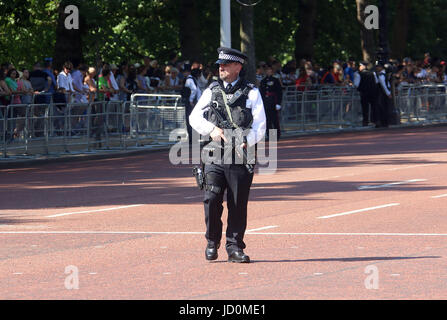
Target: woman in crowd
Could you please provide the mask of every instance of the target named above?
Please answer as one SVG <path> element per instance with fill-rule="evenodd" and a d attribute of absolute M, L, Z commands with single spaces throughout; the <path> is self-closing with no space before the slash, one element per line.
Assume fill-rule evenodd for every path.
<path fill-rule="evenodd" d="M 29 104 L 33 103 L 33 93 L 34 91 L 31 83 L 29 80 L 29 70 L 25 68 L 23 69 L 22 70 L 22 77 L 21 75 L 20 80 L 22 83 L 23 91 L 24 93 L 21 98 L 23 104 Z"/>
<path fill-rule="evenodd" d="M 97 92 L 98 92 L 95 78 L 96 74 L 96 69 L 93 67 L 89 67 L 87 71 L 86 75 L 84 79 L 84 84 L 88 89 L 88 95 L 87 93 L 89 103 L 93 102 L 96 100 Z"/>
<path fill-rule="evenodd" d="M 111 70 L 108 66 L 104 65 L 102 69 L 101 75 L 99 76 L 98 81 L 98 100 L 101 101 L 110 101 L 111 95 L 112 95 L 114 91 L 111 85 L 110 80 L 110 74 Z"/>
<path fill-rule="evenodd" d="M 165 77 L 164 84 L 162 88 L 166 90 L 172 90 L 170 91 L 180 90 L 182 87 L 181 82 L 178 76 L 179 72 L 178 69 L 170 65 L 168 65 L 165 69 Z"/>
<path fill-rule="evenodd" d="M 137 93 L 144 94 L 150 93 L 151 90 L 150 90 L 146 81 L 146 77 L 145 77 L 147 70 L 146 66 L 144 65 L 139 65 L 137 69 L 137 74 L 136 81 L 138 88 Z M 146 98 L 142 97 L 137 97 L 136 101 L 137 100 L 142 100 Z"/>
<path fill-rule="evenodd" d="M 19 75 L 16 69 L 10 69 L 7 73 L 5 80 L 5 82 L 10 90 L 13 96 L 11 103 L 14 104 L 21 104 L 21 98 L 20 96 L 23 92 L 22 83 L 19 81 L 17 81 Z"/>

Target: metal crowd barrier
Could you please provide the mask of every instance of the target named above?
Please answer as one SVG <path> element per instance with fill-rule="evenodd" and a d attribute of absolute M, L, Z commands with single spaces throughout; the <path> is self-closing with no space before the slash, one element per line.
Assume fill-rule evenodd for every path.
<path fill-rule="evenodd" d="M 184 107 L 180 105 L 181 97 L 177 95 L 134 95 L 141 99 L 124 102 L 120 101 L 99 101 L 87 104 L 74 103 L 24 104 L 13 104 L 6 106 L 0 106 L 0 138 L 2 158 L 17 158 L 42 155 L 95 152 L 97 150 L 120 150 L 148 145 L 173 143 L 169 139 L 169 132 L 174 129 L 183 128 L 185 120 Z"/>
<path fill-rule="evenodd" d="M 304 89 L 291 86 L 284 89 L 281 116 L 282 131 L 291 132 L 317 131 L 327 129 L 337 129 L 361 127 L 362 123 L 362 116 L 359 92 L 354 87 L 344 86 L 315 86 Z M 402 85 L 396 88 L 393 103 L 400 116 L 400 124 L 405 125 L 409 124 L 443 122 L 447 120 L 447 94 L 446 85 L 430 84 L 417 85 Z"/>
<path fill-rule="evenodd" d="M 186 139 L 185 120 L 185 109 L 179 94 L 133 94 L 130 101 L 99 101 L 87 104 L 71 103 L 55 103 L 51 100 L 47 103 L 20 104 L 4 106 L 0 106 L 0 130 L 1 158 L 24 157 L 43 155 L 58 155 L 78 153 L 88 153 L 107 150 L 122 150 L 173 144 L 169 139 L 170 132 L 175 129 L 182 129 Z M 286 134 L 325 130 L 340 130 L 362 126 L 362 116 L 359 93 L 354 87 L 326 86 L 310 87 L 304 90 L 291 86 L 285 88 L 280 116 L 282 132 Z M 447 121 L 447 89 L 445 85 L 402 85 L 395 89 L 394 105 L 400 114 L 401 124 L 421 124 Z"/>

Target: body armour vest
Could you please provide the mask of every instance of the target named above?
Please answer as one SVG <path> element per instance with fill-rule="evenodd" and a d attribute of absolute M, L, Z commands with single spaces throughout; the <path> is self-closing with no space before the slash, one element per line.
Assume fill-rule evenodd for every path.
<path fill-rule="evenodd" d="M 228 126 L 227 129 L 234 128 L 228 116 L 223 95 L 224 93 L 226 95 L 226 99 L 230 110 L 233 123 L 244 130 L 252 127 L 253 117 L 250 109 L 246 107 L 246 103 L 249 91 L 255 87 L 254 85 L 244 80 L 240 79 L 229 92 L 226 92 L 224 88 L 221 80 L 213 82 L 209 87 L 212 93 L 211 102 L 215 110 L 211 107 L 205 115 L 205 118 L 217 126 L 222 126 L 221 119 L 225 119 Z M 216 116 L 215 111 L 220 114 Z"/>

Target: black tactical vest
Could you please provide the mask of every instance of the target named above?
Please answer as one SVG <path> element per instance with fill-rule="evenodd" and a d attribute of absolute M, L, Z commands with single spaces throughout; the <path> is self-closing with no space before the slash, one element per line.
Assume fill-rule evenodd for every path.
<path fill-rule="evenodd" d="M 228 93 L 224 88 L 221 80 L 211 83 L 209 87 L 212 93 L 211 102 L 216 110 L 210 109 L 205 115 L 206 119 L 215 125 L 224 129 L 222 126 L 221 119 L 226 119 L 227 129 L 235 129 L 230 120 L 225 105 L 223 94 L 226 95 L 228 105 L 230 108 L 233 123 L 244 130 L 252 127 L 253 117 L 250 109 L 246 107 L 246 103 L 249 91 L 254 88 L 254 85 L 244 80 L 240 79 Z M 214 113 L 216 112 L 220 113 L 220 117 Z"/>

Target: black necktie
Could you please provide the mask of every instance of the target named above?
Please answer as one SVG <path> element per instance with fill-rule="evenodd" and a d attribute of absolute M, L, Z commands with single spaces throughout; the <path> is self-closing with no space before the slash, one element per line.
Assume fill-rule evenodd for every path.
<path fill-rule="evenodd" d="M 227 85 L 226 90 L 228 93 L 232 88 L 232 87 L 231 83 Z"/>

